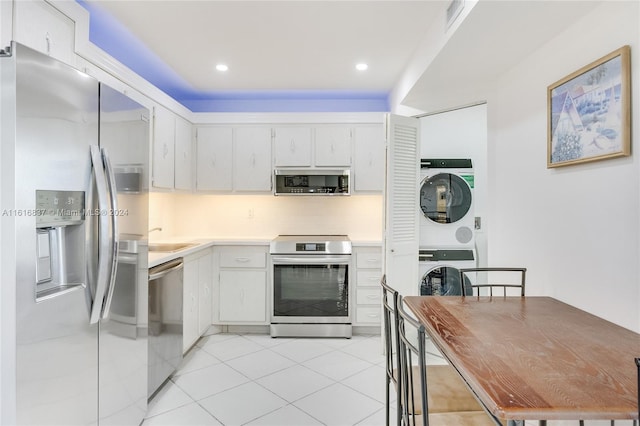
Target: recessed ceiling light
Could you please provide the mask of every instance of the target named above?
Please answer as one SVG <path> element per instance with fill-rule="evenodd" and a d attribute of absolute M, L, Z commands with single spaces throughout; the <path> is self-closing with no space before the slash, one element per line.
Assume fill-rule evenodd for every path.
<path fill-rule="evenodd" d="M 360 71 L 364 71 L 368 69 L 368 65 L 365 63 L 359 63 L 356 65 L 356 69 Z"/>
<path fill-rule="evenodd" d="M 228 70 L 228 66 L 225 64 L 217 64 L 216 66 L 216 70 L 223 72 L 227 71 Z"/>

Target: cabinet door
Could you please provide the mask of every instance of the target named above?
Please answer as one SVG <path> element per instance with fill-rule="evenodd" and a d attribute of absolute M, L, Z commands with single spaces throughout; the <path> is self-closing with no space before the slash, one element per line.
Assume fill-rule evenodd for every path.
<path fill-rule="evenodd" d="M 175 189 L 188 190 L 192 190 L 192 136 L 191 123 L 180 117 L 175 117 Z"/>
<path fill-rule="evenodd" d="M 199 298 L 198 303 L 198 335 L 202 335 L 212 323 L 212 305 L 213 301 L 212 296 L 212 284 L 213 280 L 212 263 L 212 256 L 210 252 L 198 259 Z"/>
<path fill-rule="evenodd" d="M 185 352 L 195 343 L 199 336 L 198 329 L 198 259 L 185 260 L 183 274 L 183 352 Z"/>
<path fill-rule="evenodd" d="M 354 159 L 353 187 L 354 191 L 382 191 L 384 186 L 385 158 L 385 140 L 382 123 L 381 125 L 356 127 L 354 141 L 355 148 Z"/>
<path fill-rule="evenodd" d="M 275 166 L 293 166 L 298 167 L 311 166 L 311 129 L 308 127 L 283 127 L 274 129 L 274 138 Z"/>
<path fill-rule="evenodd" d="M 233 162 L 234 190 L 241 191 L 271 191 L 271 177 L 272 171 L 271 148 L 271 132 L 270 128 L 264 127 L 239 127 L 235 129 L 235 137 L 233 157 Z"/>
<path fill-rule="evenodd" d="M 76 66 L 74 47 L 75 33 L 75 22 L 45 1 L 14 1 L 15 14 L 14 29 L 16 41 L 71 65 Z"/>
<path fill-rule="evenodd" d="M 267 320 L 266 311 L 266 271 L 259 271 L 224 270 L 220 271 L 219 310 L 220 321 L 225 322 L 258 322 L 263 323 Z"/>
<path fill-rule="evenodd" d="M 351 128 L 346 126 L 324 126 L 315 128 L 315 166 L 350 166 L 351 162 Z"/>
<path fill-rule="evenodd" d="M 200 191 L 232 191 L 232 160 L 233 156 L 232 143 L 232 127 L 199 127 L 196 132 L 197 149 L 196 160 L 196 189 Z"/>
<path fill-rule="evenodd" d="M 153 164 L 153 186 L 157 188 L 173 189 L 174 185 L 174 163 L 175 153 L 174 149 L 175 127 L 175 117 L 171 111 L 161 106 L 156 106 L 154 114 Z"/>
<path fill-rule="evenodd" d="M 419 248 L 419 203 L 414 182 L 418 182 L 420 176 L 419 161 L 420 121 L 416 118 L 387 114 L 386 132 L 387 138 L 386 162 L 387 166 L 386 181 L 385 205 L 384 266 L 387 282 L 395 282 L 397 290 L 402 294 L 415 294 L 415 287 L 419 280 L 419 269 L 416 260 L 416 254 Z"/>

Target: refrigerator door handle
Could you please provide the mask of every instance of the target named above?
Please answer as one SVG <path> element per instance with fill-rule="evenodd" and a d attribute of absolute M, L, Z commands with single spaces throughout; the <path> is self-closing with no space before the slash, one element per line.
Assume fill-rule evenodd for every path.
<path fill-rule="evenodd" d="M 106 148 L 102 148 L 102 157 L 106 174 L 106 179 L 110 205 L 108 213 L 110 220 L 110 227 L 111 231 L 110 240 L 110 261 L 111 265 L 106 298 L 102 315 L 102 318 L 108 318 L 115 287 L 115 280 L 117 271 L 119 244 L 118 221 L 117 192 L 115 177 Z"/>
<path fill-rule="evenodd" d="M 91 310 L 90 324 L 98 323 L 102 312 L 106 293 L 109 282 L 109 274 L 112 267 L 109 258 L 111 253 L 110 248 L 109 222 L 108 211 L 109 203 L 106 184 L 106 179 L 102 157 L 99 146 L 94 145 L 90 145 L 90 153 L 92 165 L 92 171 L 95 179 L 98 201 L 98 211 L 94 213 L 98 216 L 99 225 L 98 236 L 98 272 L 96 280 L 96 289 Z"/>

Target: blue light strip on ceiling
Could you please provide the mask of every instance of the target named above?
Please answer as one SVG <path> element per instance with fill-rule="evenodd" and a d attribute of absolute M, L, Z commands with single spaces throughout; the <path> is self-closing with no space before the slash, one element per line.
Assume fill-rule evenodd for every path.
<path fill-rule="evenodd" d="M 90 41 L 148 81 L 194 112 L 386 112 L 390 111 L 388 93 L 376 91 L 323 91 L 319 90 L 239 91 L 201 92 L 195 89 L 130 32 L 125 26 L 99 7 L 83 0 L 75 0 L 90 13 L 90 24 L 89 35 Z"/>
<path fill-rule="evenodd" d="M 386 112 L 390 110 L 387 93 L 373 92 L 302 90 L 292 91 L 242 91 L 205 93 L 197 97 L 180 101 L 193 112 Z"/>

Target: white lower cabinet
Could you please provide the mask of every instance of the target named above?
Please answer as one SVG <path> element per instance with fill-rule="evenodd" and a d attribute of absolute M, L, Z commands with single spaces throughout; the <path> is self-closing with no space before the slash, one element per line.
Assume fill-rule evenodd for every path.
<path fill-rule="evenodd" d="M 247 271 L 225 270 L 220 272 L 220 320 L 223 322 L 256 322 L 263 323 L 266 319 L 266 271 Z"/>
<path fill-rule="evenodd" d="M 213 298 L 213 271 L 212 254 L 211 250 L 207 250 L 207 254 L 198 258 L 198 273 L 199 283 L 198 292 L 199 296 L 198 313 L 198 335 L 203 335 L 212 324 Z"/>
<path fill-rule="evenodd" d="M 215 248 L 215 262 L 217 266 L 216 295 L 214 299 L 216 305 L 214 323 L 222 325 L 244 324 L 249 325 L 262 325 L 268 323 L 267 306 L 268 273 L 267 268 L 267 246 L 222 246 Z"/>
<path fill-rule="evenodd" d="M 356 279 L 355 292 L 355 304 L 356 310 L 354 325 L 360 325 L 369 326 L 381 324 L 381 289 L 380 282 L 382 274 L 382 251 L 380 246 L 354 246 L 355 262 L 355 275 Z"/>
<path fill-rule="evenodd" d="M 212 283 L 212 258 L 211 249 L 205 249 L 184 258 L 183 285 L 183 352 L 186 352 L 193 345 L 212 323 L 212 319 L 211 315 L 213 302 L 211 293 Z"/>
<path fill-rule="evenodd" d="M 198 338 L 198 332 L 197 327 L 198 315 L 197 311 L 198 307 L 198 263 L 197 259 L 190 258 L 190 259 L 185 258 L 183 274 L 183 352 L 186 352 Z"/>

